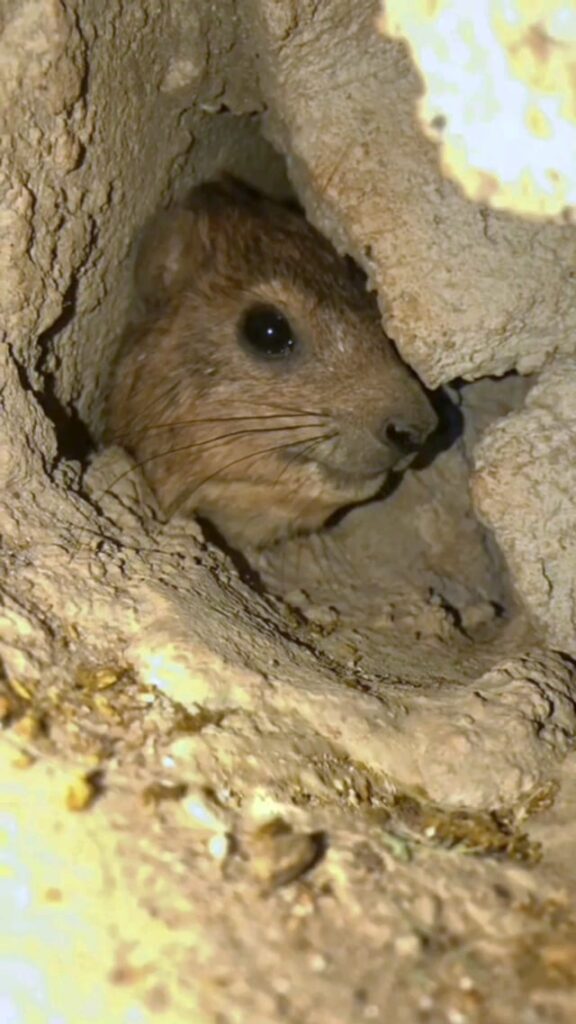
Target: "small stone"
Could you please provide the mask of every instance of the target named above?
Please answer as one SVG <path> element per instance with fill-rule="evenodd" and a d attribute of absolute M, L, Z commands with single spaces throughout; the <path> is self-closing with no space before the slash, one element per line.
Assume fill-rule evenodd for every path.
<path fill-rule="evenodd" d="M 426 893 L 423 893 L 415 899 L 413 906 L 413 913 L 420 927 L 430 930 L 434 928 L 438 920 L 439 910 L 438 902 L 436 898 Z"/>
<path fill-rule="evenodd" d="M 181 58 L 175 58 L 170 63 L 160 85 L 161 92 L 170 93 L 181 89 L 188 88 L 196 82 L 202 76 L 204 68 L 203 64 L 199 59 Z"/>
<path fill-rule="evenodd" d="M 197 793 L 188 796 L 182 803 L 183 809 L 190 818 L 194 827 L 203 831 L 219 834 L 224 834 L 227 830 L 226 825 L 220 816 L 216 814 L 205 799 Z"/>
<path fill-rule="evenodd" d="M 327 969 L 328 963 L 326 957 L 319 953 L 313 953 L 310 958 L 310 964 L 311 970 L 317 973 L 321 973 Z"/>
<path fill-rule="evenodd" d="M 107 689 L 115 685 L 125 674 L 126 669 L 115 666 L 103 666 L 99 668 L 95 668 L 91 666 L 81 666 L 76 673 L 76 683 L 81 687 L 89 690 L 96 691 Z"/>
<path fill-rule="evenodd" d="M 394 944 L 397 955 L 404 957 L 414 957 L 418 955 L 421 949 L 421 943 L 419 937 L 415 934 L 410 934 L 398 937 Z"/>
<path fill-rule="evenodd" d="M 375 1020 L 380 1019 L 381 1015 L 379 1007 L 375 1004 L 368 1004 L 364 1007 L 363 1014 L 364 1018 L 371 1020 Z"/>
<path fill-rule="evenodd" d="M 25 741 L 32 741 L 38 738 L 45 730 L 45 724 L 41 716 L 33 712 L 29 712 L 20 718 L 13 727 L 13 732 L 21 739 Z"/>
<path fill-rule="evenodd" d="M 9 721 L 14 711 L 14 705 L 6 695 L 0 695 L 0 724 L 4 725 Z"/>
<path fill-rule="evenodd" d="M 294 832 L 289 825 L 279 818 L 263 826 L 252 836 L 249 844 L 250 850 L 250 865 L 253 875 L 267 888 L 271 889 L 288 884 L 301 876 L 317 862 L 322 852 L 322 840 L 318 834 L 307 834 Z"/>
<path fill-rule="evenodd" d="M 188 786 L 182 782 L 172 782 L 168 783 L 162 782 L 156 782 L 147 786 L 143 792 L 143 800 L 146 805 L 157 805 L 165 801 L 178 801 L 185 797 L 188 791 Z"/>
<path fill-rule="evenodd" d="M 305 615 L 307 620 L 314 625 L 328 629 L 334 629 L 338 623 L 339 615 L 337 609 L 327 605 L 311 605 L 305 609 Z"/>
<path fill-rule="evenodd" d="M 468 1016 L 460 1010 L 455 1008 L 450 1008 L 447 1012 L 447 1017 L 449 1024 L 467 1024 Z"/>
<path fill-rule="evenodd" d="M 225 860 L 230 854 L 232 847 L 232 838 L 229 833 L 220 832 L 212 836 L 208 844 L 208 849 L 210 854 L 216 861 L 221 862 Z"/>
<path fill-rule="evenodd" d="M 44 893 L 44 899 L 49 903 L 59 903 L 63 900 L 63 895 L 62 890 L 57 887 L 53 887 L 51 886 L 46 889 Z"/>
<path fill-rule="evenodd" d="M 29 768 L 34 764 L 36 760 L 34 756 L 24 751 L 22 751 L 16 756 L 12 762 L 13 767 L 20 769 L 25 769 Z"/>
<path fill-rule="evenodd" d="M 68 810 L 75 812 L 80 812 L 89 808 L 97 797 L 100 791 L 100 787 L 95 773 L 91 773 L 82 775 L 73 781 L 68 788 L 66 795 L 66 805 Z"/>
<path fill-rule="evenodd" d="M 33 694 L 29 688 L 23 683 L 15 679 L 10 679 L 10 685 L 11 687 L 17 695 L 23 700 L 28 701 L 32 700 Z"/>

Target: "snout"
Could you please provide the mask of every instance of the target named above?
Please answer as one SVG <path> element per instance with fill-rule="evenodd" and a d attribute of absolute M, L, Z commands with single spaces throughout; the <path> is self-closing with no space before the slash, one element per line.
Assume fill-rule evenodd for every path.
<path fill-rule="evenodd" d="M 360 425 L 347 425 L 340 430 L 338 436 L 327 444 L 325 449 L 320 448 L 315 454 L 315 458 L 324 463 L 327 468 L 360 478 L 368 478 L 385 475 L 393 469 L 403 469 L 411 462 L 415 454 L 419 451 L 434 428 L 434 422 L 426 424 L 395 419 L 385 421 L 376 429 Z"/>
<path fill-rule="evenodd" d="M 437 428 L 438 420 L 431 407 L 426 414 L 418 419 L 410 419 L 402 417 L 386 418 L 378 427 L 375 433 L 377 438 L 382 445 L 387 446 L 396 454 L 398 460 L 406 458 L 413 455 L 421 449 L 432 432 Z"/>
<path fill-rule="evenodd" d="M 347 415 L 333 420 L 338 429 L 335 437 L 315 449 L 311 457 L 330 471 L 359 479 L 367 479 L 386 476 L 392 469 L 404 469 L 422 448 L 428 438 L 438 426 L 438 419 L 424 392 L 420 392 L 411 404 L 411 409 L 396 413 L 375 411 L 364 408 L 360 416 L 357 409 L 354 416 Z"/>
<path fill-rule="evenodd" d="M 401 456 L 412 454 L 419 450 L 425 441 L 430 431 L 418 426 L 401 421 L 391 421 L 384 426 L 382 433 L 381 441 L 398 450 Z"/>

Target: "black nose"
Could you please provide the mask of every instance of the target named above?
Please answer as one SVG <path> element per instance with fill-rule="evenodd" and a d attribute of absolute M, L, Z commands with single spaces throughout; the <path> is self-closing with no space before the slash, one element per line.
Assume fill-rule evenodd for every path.
<path fill-rule="evenodd" d="M 388 422 L 385 426 L 383 432 L 386 442 L 396 448 L 401 454 L 406 455 L 416 452 L 422 445 L 430 433 L 430 429 L 416 426 L 399 420 Z"/>

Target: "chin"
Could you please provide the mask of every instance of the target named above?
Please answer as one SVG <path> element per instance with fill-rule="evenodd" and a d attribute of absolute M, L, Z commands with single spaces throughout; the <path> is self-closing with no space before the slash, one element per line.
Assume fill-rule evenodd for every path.
<path fill-rule="evenodd" d="M 384 484 L 391 470 L 380 470 L 376 473 L 358 475 L 325 465 L 320 465 L 318 470 L 324 482 L 325 491 L 330 490 L 336 500 L 341 504 L 345 504 L 362 501 L 374 495 Z"/>

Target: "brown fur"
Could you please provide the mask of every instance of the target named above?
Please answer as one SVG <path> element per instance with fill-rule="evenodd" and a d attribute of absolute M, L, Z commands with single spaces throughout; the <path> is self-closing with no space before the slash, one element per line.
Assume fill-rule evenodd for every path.
<path fill-rule="evenodd" d="M 299 213 L 258 197 L 235 183 L 209 183 L 194 190 L 187 209 L 174 209 L 161 216 L 144 235 L 134 275 L 142 310 L 125 334 L 113 375 L 109 397 L 107 439 L 125 445 L 141 464 L 165 511 L 196 511 L 210 518 L 229 540 L 238 547 L 263 545 L 294 532 L 319 528 L 334 510 L 374 495 L 403 453 L 386 435 L 386 426 L 393 422 L 423 440 L 435 425 L 435 416 L 417 380 L 401 362 L 382 329 L 375 300 L 366 291 L 360 276 Z M 257 357 L 239 340 L 238 325 L 246 309 L 256 303 L 272 304 L 288 318 L 298 338 L 298 347 L 289 357 L 269 362 Z"/>

